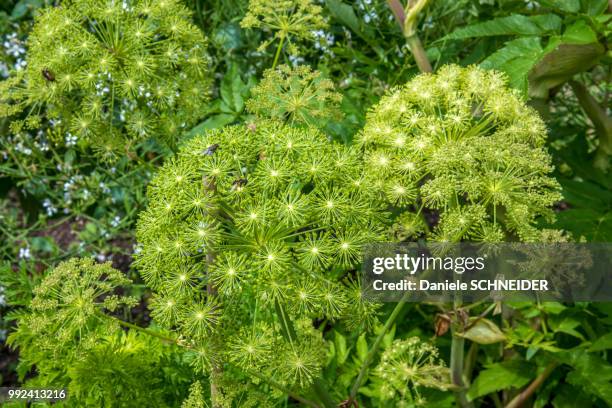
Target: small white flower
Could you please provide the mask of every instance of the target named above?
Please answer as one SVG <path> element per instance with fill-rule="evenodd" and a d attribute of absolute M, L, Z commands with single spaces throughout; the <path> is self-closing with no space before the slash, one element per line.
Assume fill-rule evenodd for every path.
<path fill-rule="evenodd" d="M 25 248 L 20 248 L 19 251 L 18 258 L 21 259 L 30 259 L 31 257 L 31 253 L 29 247 L 23 247 Z"/>

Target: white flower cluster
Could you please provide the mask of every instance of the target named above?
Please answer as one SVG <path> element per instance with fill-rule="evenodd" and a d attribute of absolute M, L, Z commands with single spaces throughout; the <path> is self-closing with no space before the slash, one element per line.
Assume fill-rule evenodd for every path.
<path fill-rule="evenodd" d="M 377 12 L 372 5 L 372 0 L 359 0 L 357 3 L 359 10 L 362 11 L 363 19 L 365 23 L 370 23 L 378 20 L 379 16 Z"/>
<path fill-rule="evenodd" d="M 19 38 L 16 32 L 7 35 L 2 43 L 4 55 L 8 56 L 15 60 L 13 68 L 18 71 L 22 70 L 26 67 L 27 63 L 25 59 L 26 50 L 24 46 L 24 42 Z M 0 64 L 0 75 L 5 78 L 8 77 L 8 73 L 9 69 L 6 63 Z"/>
<path fill-rule="evenodd" d="M 321 30 L 316 30 L 311 32 L 315 41 L 314 44 L 314 48 L 321 51 L 325 54 L 329 55 L 331 57 L 335 56 L 331 48 L 335 42 L 335 38 L 333 34 L 320 29 Z"/>

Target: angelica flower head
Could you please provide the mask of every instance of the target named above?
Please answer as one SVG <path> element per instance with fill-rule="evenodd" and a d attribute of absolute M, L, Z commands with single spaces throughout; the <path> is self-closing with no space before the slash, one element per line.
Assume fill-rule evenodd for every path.
<path fill-rule="evenodd" d="M 81 344 L 87 347 L 92 345 L 87 343 L 101 333 L 105 335 L 119 328 L 99 316 L 103 309 L 112 312 L 122 307 L 133 307 L 137 302 L 133 297 L 115 294 L 117 288 L 129 285 L 131 281 L 121 272 L 111 267 L 110 263 L 97 264 L 91 259 L 74 258 L 60 264 L 48 273 L 38 286 L 33 289 L 34 296 L 29 306 L 29 310 L 19 322 L 17 330 L 12 336 L 12 341 L 19 343 L 23 339 L 33 335 L 41 339 L 38 348 L 53 350 L 64 347 L 72 343 Z M 58 337 L 62 341 L 46 342 L 44 340 Z"/>
<path fill-rule="evenodd" d="M 149 187 L 149 207 L 141 217 L 136 235 L 143 248 L 136 261 L 145 281 L 155 292 L 152 315 L 161 326 L 176 330 L 195 347 L 203 345 L 218 350 L 210 354 L 247 368 L 262 371 L 271 370 L 280 382 L 307 386 L 324 361 L 317 350 L 322 350 L 320 331 L 312 330 L 312 318 L 323 318 L 351 322 L 370 321 L 377 308 L 362 306 L 363 299 L 354 299 L 354 287 L 337 279 L 356 267 L 361 260 L 361 248 L 365 243 L 383 239 L 385 210 L 368 192 L 355 186 L 352 179 L 364 170 L 358 157 L 346 147 L 329 142 L 325 136 L 311 128 L 296 128 L 274 121 L 260 121 L 254 126 L 235 125 L 197 136 L 184 145 L 175 160 L 167 161 Z M 302 319 L 308 324 L 262 325 L 256 321 L 264 316 L 295 322 Z M 268 358 L 269 350 L 285 350 L 283 374 L 271 368 L 281 362 Z M 202 202 L 196 210 L 192 203 L 195 196 Z"/>
<path fill-rule="evenodd" d="M 28 42 L 27 68 L 10 79 L 1 86 L 0 114 L 5 115 L 25 111 L 40 112 L 43 107 L 46 118 L 60 121 L 63 132 L 70 132 L 71 136 L 66 142 L 96 147 L 103 155 L 124 148 L 126 142 L 151 138 L 173 145 L 181 129 L 192 124 L 202 115 L 208 98 L 210 79 L 208 72 L 209 59 L 206 53 L 206 40 L 202 34 L 190 21 L 190 11 L 176 1 L 152 2 L 144 0 L 129 1 L 124 8 L 121 2 L 109 0 L 78 0 L 65 3 L 60 7 L 48 7 L 37 17 Z M 28 127 L 27 121 L 21 125 Z"/>
<path fill-rule="evenodd" d="M 434 388 L 445 390 L 451 387 L 450 371 L 439 357 L 437 348 L 430 344 L 423 342 L 416 336 L 405 340 L 396 340 L 383 352 L 380 362 L 373 372 L 374 380 L 380 384 L 381 396 L 382 400 L 399 400 L 403 403 L 411 403 L 417 406 L 422 406 L 425 402 L 419 392 L 419 387 Z"/>
<path fill-rule="evenodd" d="M 549 175 L 552 171 L 551 159 L 544 147 L 546 135 L 545 126 L 534 110 L 525 105 L 518 94 L 508 89 L 506 78 L 498 73 L 473 67 L 463 68 L 451 65 L 441 68 L 437 74 L 423 74 L 385 96 L 368 114 L 366 125 L 357 139 L 371 168 L 365 182 L 391 204 L 414 214 L 401 217 L 394 229 L 396 237 L 411 238 L 429 233 L 433 239 L 444 241 L 477 240 L 537 240 L 540 234 L 535 224 L 538 217 L 552 217 L 551 205 L 560 199 L 559 184 Z M 420 220 L 426 212 L 435 214 L 436 222 L 428 233 Z"/>
<path fill-rule="evenodd" d="M 273 32 L 273 37 L 265 41 L 260 45 L 259 50 L 263 51 L 272 43 L 277 40 L 287 44 L 289 53 L 293 55 L 299 54 L 298 41 L 303 40 L 315 41 L 316 37 L 314 33 L 318 30 L 327 28 L 327 24 L 322 15 L 322 7 L 318 5 L 312 0 L 283 0 L 272 2 L 265 0 L 250 0 L 247 13 L 241 23 L 242 28 L 256 28 Z"/>
<path fill-rule="evenodd" d="M 261 117 L 279 120 L 298 125 L 309 125 L 323 128 L 329 120 L 338 119 L 341 115 L 339 107 L 342 98 L 340 94 L 336 92 L 333 82 L 325 77 L 318 71 L 314 71 L 307 66 L 303 65 L 293 68 L 286 65 L 282 65 L 277 68 L 267 70 L 261 82 L 251 90 L 251 99 L 246 103 L 249 111 Z"/>

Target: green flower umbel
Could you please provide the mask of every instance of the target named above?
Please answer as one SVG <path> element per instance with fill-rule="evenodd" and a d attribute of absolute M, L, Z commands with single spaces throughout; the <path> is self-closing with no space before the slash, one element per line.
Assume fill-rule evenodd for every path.
<path fill-rule="evenodd" d="M 190 21 L 190 12 L 175 0 L 147 1 L 77 0 L 64 3 L 60 6 L 47 8 L 36 20 L 28 44 L 28 63 L 25 72 L 18 74 L 1 85 L 0 116 L 24 111 L 30 114 L 30 120 L 14 122 L 12 129 L 17 133 L 24 127 L 37 128 L 42 120 L 49 119 L 73 140 L 106 153 L 125 148 L 126 143 L 152 137 L 172 145 L 181 131 L 194 123 L 202 114 L 209 96 L 210 79 L 205 37 Z"/>
<path fill-rule="evenodd" d="M 365 182 L 391 204 L 409 212 L 399 218 L 394 230 L 397 238 L 406 239 L 425 234 L 438 241 L 455 241 L 466 240 L 494 242 L 517 239 L 527 241 L 538 240 L 541 232 L 534 226 L 538 216 L 552 217 L 551 205 L 560 199 L 558 183 L 550 176 L 552 169 L 551 160 L 544 146 L 546 131 L 543 121 L 517 95 L 506 87 L 506 80 L 498 73 L 471 67 L 445 66 L 436 74 L 423 74 L 385 96 L 368 114 L 365 128 L 358 137 L 364 152 L 366 166 L 370 169 Z M 429 231 L 424 215 L 434 230 Z"/>
<path fill-rule="evenodd" d="M 314 30 L 326 28 L 327 24 L 322 15 L 322 7 L 311 0 L 281 0 L 272 2 L 268 0 L 250 0 L 247 14 L 241 22 L 241 26 L 245 28 L 257 28 L 267 31 L 272 31 L 273 36 L 265 41 L 260 45 L 259 50 L 263 51 L 272 43 L 278 40 L 278 46 L 274 66 L 278 60 L 279 53 L 286 42 L 289 53 L 298 55 L 299 49 L 296 43 L 300 40 L 314 40 Z"/>
<path fill-rule="evenodd" d="M 394 406 L 405 407 L 426 406 L 426 402 L 419 392 L 420 387 L 431 388 L 446 390 L 451 387 L 449 370 L 439 356 L 437 348 L 431 344 L 425 343 L 415 336 L 405 340 L 395 340 L 391 346 L 385 350 L 378 365 L 373 371 L 373 380 L 378 386 L 380 400 L 386 401 L 393 400 Z"/>
<path fill-rule="evenodd" d="M 310 67 L 303 65 L 293 68 L 286 65 L 282 65 L 277 68 L 267 70 L 261 82 L 251 90 L 252 97 L 247 103 L 248 110 L 260 117 L 280 120 L 295 125 L 304 125 L 322 128 L 332 119 L 338 119 L 342 116 L 339 107 L 342 97 L 335 89 L 333 82 L 325 77 L 318 71 L 313 71 Z"/>
<path fill-rule="evenodd" d="M 381 239 L 384 213 L 361 185 L 362 163 L 352 150 L 329 142 L 326 137 L 312 129 L 293 128 L 276 122 L 266 122 L 255 125 L 230 127 L 194 138 L 182 148 L 177 158 L 165 164 L 150 186 L 149 193 L 150 205 L 139 221 L 137 236 L 142 248 L 138 263 L 145 282 L 156 292 L 151 313 L 159 324 L 177 331 L 192 348 L 200 350 L 195 365 L 205 369 L 212 355 L 214 365 L 227 360 L 242 368 L 255 370 L 288 385 L 307 386 L 324 362 L 321 333 L 313 328 L 312 318 L 323 318 L 362 323 L 373 318 L 374 307 L 355 295 L 355 286 L 344 280 L 345 276 L 360 263 L 362 244 Z"/>
<path fill-rule="evenodd" d="M 50 354 L 64 352 L 77 344 L 80 348 L 93 347 L 101 335 L 109 335 L 119 329 L 118 325 L 102 317 L 102 311 L 114 312 L 120 308 L 133 306 L 138 302 L 134 298 L 115 294 L 116 289 L 128 285 L 132 282 L 121 272 L 112 268 L 110 263 L 98 264 L 91 259 L 74 259 L 61 263 L 47 274 L 40 284 L 33 291 L 34 297 L 27 312 L 20 317 L 17 329 L 9 338 L 10 342 L 19 344 L 23 348 L 25 343 L 33 343 L 37 346 L 28 348 L 37 355 L 45 353 L 48 359 Z"/>

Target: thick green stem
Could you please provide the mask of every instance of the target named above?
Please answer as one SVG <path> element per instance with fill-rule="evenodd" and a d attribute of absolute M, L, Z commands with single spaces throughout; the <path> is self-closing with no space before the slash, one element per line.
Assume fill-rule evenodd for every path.
<path fill-rule="evenodd" d="M 465 360 L 464 365 L 464 369 L 463 374 L 465 379 L 466 378 L 468 382 L 471 381 L 472 376 L 478 354 L 479 346 L 476 342 L 472 342 L 469 348 Z"/>
<path fill-rule="evenodd" d="M 219 403 L 219 391 L 217 385 L 218 380 L 223 374 L 223 370 L 221 366 L 217 362 L 213 361 L 212 364 L 212 371 L 210 377 L 210 387 L 211 401 L 213 408 L 217 408 L 221 406 Z M 214 252 L 209 251 L 206 256 L 206 262 L 209 267 L 214 263 L 216 256 Z M 208 283 L 207 288 L 208 296 L 215 296 L 217 292 L 215 287 L 212 283 Z"/>
<path fill-rule="evenodd" d="M 550 375 L 556 367 L 558 363 L 550 363 L 544 370 L 541 374 L 537 376 L 531 384 L 524 390 L 507 404 L 505 408 L 519 408 L 525 403 L 527 399 L 531 397 L 534 393 L 544 382 Z"/>
<path fill-rule="evenodd" d="M 465 385 L 463 379 L 464 344 L 465 340 L 461 337 L 453 333 L 453 336 L 451 346 L 451 362 L 450 366 L 452 383 L 457 387 L 456 396 L 458 405 L 462 407 L 467 407 L 471 406 L 465 395 Z"/>
<path fill-rule="evenodd" d="M 368 368 L 376 355 L 385 335 L 390 329 L 401 311 L 406 304 L 405 300 L 410 292 L 407 291 L 403 299 L 400 300 L 385 323 L 382 329 L 368 353 L 361 367 L 357 378 L 352 386 L 349 399 L 354 400 L 364 379 Z"/>
<path fill-rule="evenodd" d="M 570 81 L 570 84 L 582 108 L 593 124 L 597 133 L 599 144 L 594 161 L 594 166 L 602 170 L 607 171 L 609 164 L 609 159 L 612 154 L 612 118 L 608 117 L 605 110 L 600 106 L 595 98 L 591 96 L 586 87 L 582 84 L 576 81 Z"/>
<path fill-rule="evenodd" d="M 406 42 L 412 53 L 416 63 L 420 71 L 424 73 L 429 73 L 433 71 L 432 67 L 429 61 L 422 43 L 417 35 L 414 34 L 406 38 Z"/>
<path fill-rule="evenodd" d="M 433 71 L 432 67 L 428 59 L 424 48 L 421 41 L 416 32 L 416 27 L 418 16 L 426 6 L 429 0 L 423 0 L 409 1 L 405 9 L 399 0 L 388 0 L 387 2 L 401 29 L 410 50 L 420 71 L 424 73 L 428 73 Z"/>
<path fill-rule="evenodd" d="M 284 43 L 285 37 L 281 37 L 277 48 L 276 51 L 272 66 L 272 69 L 274 69 L 277 65 Z"/>
<path fill-rule="evenodd" d="M 462 303 L 461 294 L 457 292 L 455 295 L 454 305 L 455 317 L 455 321 L 452 325 L 451 359 L 450 362 L 451 380 L 457 389 L 455 393 L 458 405 L 463 408 L 470 408 L 474 405 L 468 401 L 466 395 L 466 387 L 463 380 L 464 366 L 464 351 L 465 339 L 457 334 L 459 328 L 463 329 L 463 324 L 458 316 Z"/>

